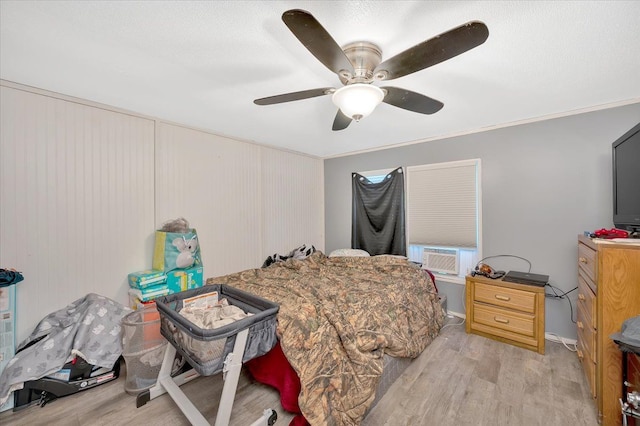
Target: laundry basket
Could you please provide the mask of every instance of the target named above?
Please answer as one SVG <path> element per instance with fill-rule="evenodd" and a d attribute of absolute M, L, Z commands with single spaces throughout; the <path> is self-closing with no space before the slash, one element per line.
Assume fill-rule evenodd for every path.
<path fill-rule="evenodd" d="M 125 392 L 135 395 L 155 385 L 163 360 L 167 342 L 160 333 L 160 318 L 155 303 L 127 314 L 122 320 L 123 340 L 123 356 L 125 360 L 126 369 Z"/>

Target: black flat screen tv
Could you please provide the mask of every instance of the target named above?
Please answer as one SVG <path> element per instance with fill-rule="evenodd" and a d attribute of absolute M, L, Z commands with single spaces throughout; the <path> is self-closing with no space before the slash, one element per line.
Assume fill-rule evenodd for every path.
<path fill-rule="evenodd" d="M 623 229 L 631 232 L 633 237 L 640 238 L 640 122 L 612 144 L 613 174 L 613 223 L 616 228 Z"/>

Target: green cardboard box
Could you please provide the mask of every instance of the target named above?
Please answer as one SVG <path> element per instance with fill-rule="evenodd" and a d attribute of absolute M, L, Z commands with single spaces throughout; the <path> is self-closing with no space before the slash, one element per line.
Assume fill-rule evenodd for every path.
<path fill-rule="evenodd" d="M 164 271 L 158 270 L 149 269 L 131 273 L 128 276 L 129 284 L 131 288 L 143 289 L 152 286 L 163 284 L 166 282 L 166 276 Z"/>
<path fill-rule="evenodd" d="M 191 268 L 175 270 L 167 272 L 167 278 L 166 283 L 171 293 L 175 293 L 203 286 L 203 266 L 197 266 Z"/>
<path fill-rule="evenodd" d="M 137 297 L 140 301 L 145 302 L 149 301 L 161 296 L 165 296 L 173 293 L 168 287 L 166 283 L 163 284 L 155 285 L 147 287 L 143 289 L 129 288 L 129 294 Z"/>

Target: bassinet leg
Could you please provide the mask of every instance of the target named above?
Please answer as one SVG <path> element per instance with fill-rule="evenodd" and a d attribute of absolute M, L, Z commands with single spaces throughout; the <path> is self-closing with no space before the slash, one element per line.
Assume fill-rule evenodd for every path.
<path fill-rule="evenodd" d="M 137 408 L 149 401 L 167 392 L 192 425 L 202 426 L 210 424 L 181 390 L 178 386 L 200 376 L 194 371 L 190 370 L 176 377 L 171 377 L 171 373 L 176 350 L 170 343 L 167 347 L 156 385 L 137 396 Z M 240 331 L 236 336 L 233 351 L 228 354 L 224 362 L 223 373 L 224 384 L 216 418 L 215 426 L 228 426 L 232 410 L 241 370 L 245 347 L 247 343 L 249 328 Z M 259 419 L 254 422 L 251 426 L 269 426 L 274 424 L 277 418 L 276 411 L 267 408 Z"/>
<path fill-rule="evenodd" d="M 233 351 L 227 357 L 224 362 L 223 376 L 224 382 L 223 389 L 216 418 L 215 426 L 228 426 L 229 422 L 241 371 L 244 353 L 248 336 L 249 329 L 244 329 L 236 335 Z M 271 409 L 266 409 L 261 417 L 250 426 L 270 426 L 274 424 L 277 418 L 277 413 Z"/>
<path fill-rule="evenodd" d="M 187 397 L 170 376 L 161 380 L 163 387 L 193 426 L 211 426 L 206 419 Z"/>
<path fill-rule="evenodd" d="M 224 362 L 224 367 L 223 371 L 224 383 L 221 399 L 216 418 L 215 426 L 227 426 L 229 422 L 242 365 L 242 360 L 248 335 L 248 329 L 244 329 L 236 335 L 233 351 L 227 357 Z"/>
<path fill-rule="evenodd" d="M 148 401 L 166 393 L 170 396 L 193 426 L 210 426 L 205 418 L 191 402 L 182 391 L 179 386 L 199 376 L 195 371 L 189 370 L 175 377 L 171 377 L 176 351 L 175 347 L 168 343 L 160 370 L 157 381 L 155 386 L 137 396 L 137 408 L 143 405 Z"/>
<path fill-rule="evenodd" d="M 262 416 L 257 420 L 249 426 L 270 426 L 274 425 L 277 420 L 277 414 L 275 410 L 271 409 L 265 409 Z"/>
<path fill-rule="evenodd" d="M 138 394 L 136 401 L 136 405 L 138 408 L 144 405 L 151 400 L 168 392 L 163 384 L 164 379 L 169 379 L 178 386 L 188 382 L 200 376 L 195 370 L 190 369 L 173 378 L 171 376 L 176 353 L 175 347 L 170 344 L 167 344 L 164 357 L 156 383 L 153 387 Z"/>

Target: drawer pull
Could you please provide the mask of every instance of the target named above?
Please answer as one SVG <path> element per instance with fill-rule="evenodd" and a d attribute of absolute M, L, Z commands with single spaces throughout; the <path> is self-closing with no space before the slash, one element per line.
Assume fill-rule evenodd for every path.
<path fill-rule="evenodd" d="M 577 321 L 577 327 L 580 329 L 584 329 L 584 326 L 582 322 L 581 321 Z"/>
<path fill-rule="evenodd" d="M 508 324 L 510 320 L 495 316 L 494 319 L 494 321 L 505 324 Z"/>
<path fill-rule="evenodd" d="M 585 301 L 586 299 L 584 295 L 585 294 L 579 293 L 578 295 L 578 299 L 582 301 Z"/>
<path fill-rule="evenodd" d="M 580 263 L 587 264 L 587 259 L 584 257 L 579 257 L 579 259 L 578 259 Z"/>
<path fill-rule="evenodd" d="M 510 301 L 510 297 L 497 294 L 495 296 L 496 299 L 504 301 Z"/>

